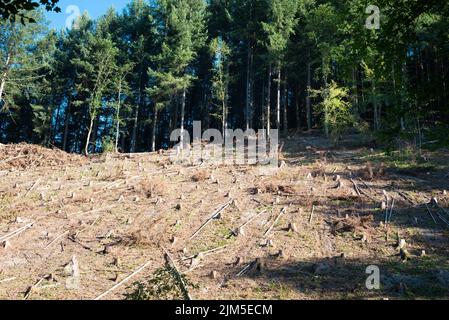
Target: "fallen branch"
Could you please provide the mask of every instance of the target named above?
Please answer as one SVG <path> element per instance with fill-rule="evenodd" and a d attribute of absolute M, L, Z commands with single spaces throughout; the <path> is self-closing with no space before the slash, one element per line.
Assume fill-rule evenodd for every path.
<path fill-rule="evenodd" d="M 437 212 L 436 213 L 441 220 L 447 225 L 449 226 L 449 221 L 443 217 Z"/>
<path fill-rule="evenodd" d="M 361 197 L 361 194 L 358 187 L 356 183 L 353 179 L 350 179 L 350 180 L 352 183 L 356 192 L 357 192 L 358 196 Z"/>
<path fill-rule="evenodd" d="M 41 178 L 37 179 L 33 185 L 28 189 L 24 196 L 24 198 L 37 186 L 40 181 L 40 179 Z"/>
<path fill-rule="evenodd" d="M 387 219 L 387 223 L 390 223 L 391 221 L 391 219 L 395 203 L 395 199 L 393 197 L 392 202 L 389 214 Z"/>
<path fill-rule="evenodd" d="M 352 178 L 351 181 L 353 184 L 359 196 L 361 195 L 359 194 L 362 194 L 370 199 L 375 202 L 377 201 L 377 200 L 365 192 L 363 189 L 359 188 L 355 181 Z M 364 184 L 363 180 L 362 181 Z M 365 184 L 366 186 L 366 183 Z"/>
<path fill-rule="evenodd" d="M 267 212 L 266 208 L 265 210 L 263 210 L 254 216 L 249 219 L 244 223 L 236 229 L 233 231 L 232 232 L 235 236 L 237 232 L 236 230 L 238 230 L 246 226 L 250 223 L 255 219 L 266 212 Z"/>
<path fill-rule="evenodd" d="M 116 205 L 111 205 L 109 206 L 100 208 L 91 210 L 89 211 L 83 212 L 85 211 L 80 211 L 75 213 L 67 214 L 67 218 L 68 217 L 76 215 L 82 215 L 91 214 L 106 210 L 112 209 Z"/>
<path fill-rule="evenodd" d="M 49 247 L 59 239 L 63 237 L 64 236 L 69 233 L 69 231 L 65 231 L 65 232 L 59 235 L 50 242 L 47 244 L 45 248 L 48 248 Z"/>
<path fill-rule="evenodd" d="M 75 235 L 75 238 L 78 238 L 81 233 L 94 226 L 96 223 L 100 218 L 100 216 L 98 216 L 91 224 L 83 229 L 78 231 Z"/>
<path fill-rule="evenodd" d="M 375 193 L 375 192 L 372 188 L 372 187 L 368 185 L 365 181 L 360 178 L 359 179 L 365 187 L 367 187 L 371 192 Z"/>
<path fill-rule="evenodd" d="M 69 236 L 68 239 L 84 248 L 85 249 L 92 252 L 97 253 L 95 250 L 88 246 L 82 243 L 77 239 L 76 238 L 75 236 Z"/>
<path fill-rule="evenodd" d="M 285 207 L 283 208 L 282 208 L 279 214 L 273 223 L 268 230 L 264 233 L 263 237 L 266 237 L 271 231 L 279 220 L 283 214 L 285 214 L 287 208 Z"/>
<path fill-rule="evenodd" d="M 447 215 L 449 216 L 449 212 L 445 209 L 442 207 L 436 202 L 436 206 Z"/>
<path fill-rule="evenodd" d="M 128 281 L 143 270 L 153 261 L 150 260 L 141 266 L 128 276 L 124 279 L 106 291 L 94 299 L 95 300 L 99 300 L 106 296 L 108 294 L 116 289 Z"/>
<path fill-rule="evenodd" d="M 34 225 L 35 222 L 32 222 L 12 232 L 1 237 L 0 238 L 0 242 L 3 242 L 8 240 L 18 235 L 26 230 L 30 228 Z"/>
<path fill-rule="evenodd" d="M 175 260 L 177 261 L 181 261 L 189 260 L 195 258 L 199 256 L 203 256 L 204 257 L 211 254 L 224 249 L 227 248 L 227 245 L 225 245 L 223 246 L 209 250 L 198 253 L 198 254 L 187 257 L 181 259 Z"/>
<path fill-rule="evenodd" d="M 431 208 L 429 208 L 427 203 L 424 203 L 428 212 L 430 215 L 435 224 L 437 224 L 436 220 L 433 215 L 430 209 Z"/>
<path fill-rule="evenodd" d="M 400 195 L 411 204 L 414 206 L 417 204 L 415 203 L 410 199 L 408 195 L 407 196 L 404 192 L 398 191 L 396 192 Z"/>
<path fill-rule="evenodd" d="M 312 208 L 311 213 L 309 219 L 309 223 L 313 222 L 312 221 L 315 209 L 315 205 L 313 205 Z"/>
<path fill-rule="evenodd" d="M 2 161 L 0 161 L 0 165 L 3 164 L 8 163 L 10 162 L 18 159 L 27 157 L 27 155 L 18 155 L 20 156 L 16 156 Z"/>
<path fill-rule="evenodd" d="M 17 278 L 15 277 L 10 277 L 12 278 L 8 278 L 0 280 L 0 283 L 3 283 L 15 280 Z"/>
<path fill-rule="evenodd" d="M 30 296 L 34 289 L 41 284 L 44 280 L 52 278 L 51 277 L 51 275 L 47 274 L 42 277 L 33 285 L 28 288 L 25 294 L 24 299 L 27 300 Z"/>
<path fill-rule="evenodd" d="M 247 265 L 238 273 L 237 274 L 236 276 L 239 277 L 243 275 L 253 266 L 253 262 Z"/>
<path fill-rule="evenodd" d="M 220 215 L 220 213 L 224 211 L 226 208 L 230 206 L 233 200 L 231 199 L 219 209 L 215 212 L 212 215 L 193 235 L 188 239 L 191 240 L 203 229 L 213 220 Z"/>

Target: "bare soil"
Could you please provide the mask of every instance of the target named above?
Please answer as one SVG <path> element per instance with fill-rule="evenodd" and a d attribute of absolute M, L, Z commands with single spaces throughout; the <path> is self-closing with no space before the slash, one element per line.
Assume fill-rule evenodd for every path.
<path fill-rule="evenodd" d="M 260 166 L 190 166 L 171 163 L 168 154 L 103 155 L 88 159 L 30 145 L 0 145 L 0 299 L 94 299 L 117 284 L 122 284 L 106 295 L 103 299 L 121 299 L 131 291 L 133 282 L 150 278 L 153 272 L 165 264 L 164 249 L 168 251 L 180 270 L 196 287 L 189 290 L 193 299 L 449 299 L 449 195 L 449 170 L 448 151 L 426 152 L 419 156 L 404 152 L 388 155 L 379 150 L 372 150 L 361 136 L 347 136 L 336 148 L 318 133 L 290 136 L 284 143 L 281 167 L 274 175 L 266 175 Z M 366 269 L 370 264 L 380 267 L 381 285 L 380 290 L 367 290 L 365 283 L 367 278 Z M 216 211 L 228 204 L 220 216 L 195 233 Z M 125 283 L 120 282 L 143 265 L 144 269 Z M 393 198 L 394 206 L 386 221 L 386 211 L 390 212 Z"/>

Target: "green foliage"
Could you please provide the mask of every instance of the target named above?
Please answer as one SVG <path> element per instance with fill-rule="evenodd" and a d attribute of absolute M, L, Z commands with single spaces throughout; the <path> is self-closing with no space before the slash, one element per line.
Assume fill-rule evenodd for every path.
<path fill-rule="evenodd" d="M 283 58 L 290 36 L 293 32 L 297 22 L 296 15 L 298 8 L 298 0 L 269 0 L 268 5 L 269 10 L 268 17 L 268 22 L 262 22 L 262 26 L 268 37 L 267 47 L 269 52 L 274 59 L 279 60 Z"/>
<path fill-rule="evenodd" d="M 227 43 L 220 38 L 216 38 L 211 41 L 210 46 L 210 52 L 213 58 L 212 79 L 212 89 L 213 95 L 219 103 L 220 107 L 226 104 L 227 96 L 227 90 L 229 82 L 229 55 L 232 53 Z"/>
<path fill-rule="evenodd" d="M 23 25 L 26 22 L 34 23 L 36 22 L 35 18 L 31 16 L 26 14 L 27 11 L 31 11 L 37 9 L 41 5 L 48 11 L 61 12 L 61 9 L 57 6 L 58 0 L 41 0 L 37 1 L 29 0 L 5 0 L 0 2 L 0 17 L 3 19 L 8 19 L 11 21 L 15 22 L 18 17 Z"/>
<path fill-rule="evenodd" d="M 102 152 L 106 154 L 109 153 L 113 153 L 115 150 L 115 145 L 111 137 L 107 136 L 102 139 Z"/>
<path fill-rule="evenodd" d="M 182 288 L 181 280 L 188 287 L 195 288 L 196 286 L 184 275 L 179 276 L 177 272 L 171 266 L 167 266 L 156 270 L 151 278 L 143 282 L 135 282 L 131 288 L 132 292 L 125 294 L 126 300 L 187 300 L 188 298 Z M 183 280 L 179 279 L 180 276 Z"/>
<path fill-rule="evenodd" d="M 349 92 L 350 91 L 346 88 L 338 86 L 336 82 L 332 81 L 330 85 L 326 88 L 321 90 L 313 90 L 313 95 L 322 97 L 322 102 L 316 106 L 316 111 L 323 114 L 323 125 L 328 128 L 330 137 L 335 144 L 336 144 L 344 130 L 354 125 L 354 118 L 351 112 L 351 104 L 347 101 Z"/>
<path fill-rule="evenodd" d="M 28 2 L 27 7 L 16 6 L 19 19 L 22 14 L 37 22 L 22 24 L 12 18 L 0 20 L 0 142 L 26 141 L 56 146 L 79 153 L 88 144 L 93 153 L 105 138 L 114 136 L 124 151 L 148 151 L 150 144 L 149 133 L 158 144 L 155 148 L 170 146 L 166 128 L 173 129 L 181 123 L 188 128 L 194 120 L 202 120 L 205 128 L 217 126 L 217 118 L 230 127 L 255 126 L 267 121 L 268 110 L 280 118 L 282 101 L 286 101 L 286 129 L 301 129 L 309 112 L 306 107 L 319 102 L 317 115 L 310 118 L 310 124 L 321 123 L 334 141 L 345 128 L 353 125 L 393 149 L 397 147 L 399 141 L 410 141 L 425 148 L 435 148 L 447 145 L 449 75 L 448 58 L 449 4 L 445 1 L 406 0 L 402 1 L 380 0 L 376 4 L 381 10 L 380 30 L 369 30 L 364 27 L 369 0 L 240 0 L 218 1 L 194 0 L 131 0 L 122 13 L 110 8 L 103 16 L 94 20 L 83 14 L 78 23 L 78 28 L 56 32 L 46 30 L 41 10 L 27 11 L 31 2 L 51 10 L 56 8 L 56 1 L 12 1 L 0 3 L 0 15 L 7 4 L 11 13 L 12 4 Z M 315 101 L 308 100 L 308 86 L 312 88 L 325 88 L 315 94 Z M 87 142 L 89 133 L 94 141 Z M 271 111 L 275 102 L 276 112 Z"/>

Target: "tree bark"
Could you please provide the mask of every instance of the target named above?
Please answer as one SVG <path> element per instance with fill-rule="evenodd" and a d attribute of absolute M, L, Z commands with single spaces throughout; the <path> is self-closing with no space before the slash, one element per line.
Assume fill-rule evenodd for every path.
<path fill-rule="evenodd" d="M 65 113 L 64 126 L 63 144 L 62 148 L 64 151 L 68 151 L 67 149 L 68 133 L 70 117 L 71 102 L 71 98 L 69 97 Z"/>
<path fill-rule="evenodd" d="M 94 123 L 93 128 L 91 134 L 91 140 L 92 150 L 91 148 L 92 153 L 96 153 L 97 152 L 97 148 L 98 130 L 100 122 L 100 115 L 97 115 L 95 119 L 94 118 Z"/>
<path fill-rule="evenodd" d="M 224 92 L 224 98 L 222 102 L 223 114 L 223 119 L 222 128 L 223 132 L 222 132 L 224 140 L 223 142 L 226 142 L 227 137 L 226 136 L 227 125 L 228 117 L 228 110 L 227 108 L 228 98 L 229 82 L 228 84 L 229 74 L 229 63 L 226 63 L 225 74 L 226 79 L 224 85 L 225 85 Z"/>
<path fill-rule="evenodd" d="M 247 74 L 246 83 L 246 96 L 245 115 L 245 124 L 247 131 L 250 127 L 250 115 L 251 95 L 251 58 L 252 52 L 250 43 L 248 45 L 247 68 L 247 71 L 246 69 Z"/>
<path fill-rule="evenodd" d="M 6 82 L 6 78 L 7 74 L 5 73 L 3 74 L 2 75 L 2 76 L 0 84 L 0 104 L 3 100 L 3 93 L 5 88 Z"/>
<path fill-rule="evenodd" d="M 92 130 L 94 122 L 94 117 L 91 116 L 90 123 L 86 140 L 85 148 L 85 152 L 84 152 L 87 157 L 89 155 L 89 151 L 90 141 Z"/>
<path fill-rule="evenodd" d="M 375 80 L 372 80 L 372 93 L 373 99 L 374 125 L 375 130 L 378 130 L 380 126 L 379 125 L 379 116 L 377 100 L 376 93 L 376 85 Z"/>
<path fill-rule="evenodd" d="M 182 94 L 181 113 L 181 131 L 180 144 L 182 150 L 184 147 L 184 125 L 185 115 L 186 97 L 186 88 L 184 88 Z"/>
<path fill-rule="evenodd" d="M 288 87 L 287 80 L 288 82 L 287 75 L 285 75 L 284 89 L 283 102 L 283 125 L 284 135 L 287 135 L 288 133 Z"/>
<path fill-rule="evenodd" d="M 359 105 L 358 95 L 357 76 L 356 72 L 357 72 L 355 67 L 353 67 L 352 70 L 352 92 L 353 104 L 355 107 L 357 117 L 358 115 L 358 103 Z"/>
<path fill-rule="evenodd" d="M 136 148 L 136 143 L 137 131 L 138 121 L 139 109 L 140 101 L 136 108 L 134 116 L 134 121 L 132 134 L 130 150 L 131 153 L 134 153 Z"/>
<path fill-rule="evenodd" d="M 0 106 L 3 99 L 3 94 L 5 89 L 7 76 L 8 76 L 8 72 L 11 59 L 11 54 L 8 54 L 7 57 L 4 69 L 2 73 L 1 79 L 0 82 Z"/>
<path fill-rule="evenodd" d="M 310 95 L 311 95 L 310 91 L 311 87 L 311 68 L 312 64 L 310 61 L 307 65 L 307 92 L 306 103 L 307 123 L 307 127 L 309 131 L 312 129 L 312 116 L 311 103 L 311 99 Z"/>
<path fill-rule="evenodd" d="M 323 55 L 322 61 L 323 77 L 324 93 L 324 97 L 325 101 L 327 99 L 329 94 L 328 89 L 328 76 L 326 68 L 326 59 Z M 324 124 L 325 126 L 325 133 L 328 138 L 330 133 L 329 130 L 329 120 L 328 111 L 327 107 L 324 108 L 325 118 Z"/>
<path fill-rule="evenodd" d="M 269 68 L 268 74 L 267 93 L 267 107 L 266 111 L 267 131 L 267 135 L 270 136 L 271 126 L 271 85 L 272 71 L 272 67 L 270 63 Z"/>
<path fill-rule="evenodd" d="M 296 125 L 298 132 L 301 128 L 301 113 L 300 94 L 300 87 L 299 83 L 297 84 L 296 85 L 295 101 L 296 119 Z"/>
<path fill-rule="evenodd" d="M 280 129 L 281 125 L 281 70 L 280 63 L 278 63 L 277 76 L 277 94 L 276 109 L 277 113 L 276 122 L 276 127 L 279 131 L 281 128 Z"/>
<path fill-rule="evenodd" d="M 116 114 L 116 127 L 115 146 L 115 152 L 118 153 L 118 144 L 120 132 L 120 116 L 121 98 L 121 94 L 122 82 L 120 78 L 119 85 L 118 98 L 118 102 Z"/>
<path fill-rule="evenodd" d="M 154 152 L 156 151 L 156 134 L 157 128 L 158 114 L 158 110 L 155 102 L 154 113 L 154 118 L 152 130 L 152 142 L 151 151 Z"/>
<path fill-rule="evenodd" d="M 262 82 L 262 87 L 261 104 L 261 120 L 262 130 L 265 130 L 265 111 L 266 105 L 265 107 L 266 99 L 266 89 L 265 78 Z"/>

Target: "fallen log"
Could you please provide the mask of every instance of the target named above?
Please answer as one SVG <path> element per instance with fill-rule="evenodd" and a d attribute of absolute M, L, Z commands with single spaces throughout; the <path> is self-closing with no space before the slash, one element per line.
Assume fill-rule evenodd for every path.
<path fill-rule="evenodd" d="M 233 199 L 231 199 L 219 209 L 213 213 L 211 217 L 196 231 L 195 232 L 189 239 L 190 240 L 191 240 L 213 220 L 221 214 L 226 208 L 230 206 L 233 201 Z"/>
<path fill-rule="evenodd" d="M 146 268 L 152 261 L 150 260 L 141 266 L 128 276 L 124 279 L 106 291 L 98 296 L 94 299 L 96 301 L 101 299 L 128 281 Z"/>

